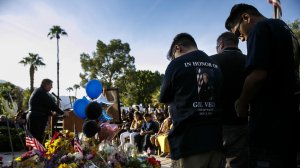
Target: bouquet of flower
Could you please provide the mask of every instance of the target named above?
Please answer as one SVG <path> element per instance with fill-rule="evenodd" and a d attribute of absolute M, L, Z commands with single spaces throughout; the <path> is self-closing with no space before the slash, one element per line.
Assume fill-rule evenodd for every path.
<path fill-rule="evenodd" d="M 32 167 L 61 168 L 82 168 L 80 167 L 89 168 L 96 168 L 100 167 L 109 168 L 121 168 L 125 167 L 134 168 L 160 168 L 161 166 L 160 162 L 153 157 L 142 156 L 138 156 L 136 146 L 131 146 L 130 150 L 125 150 L 117 145 L 113 144 L 109 141 L 105 140 L 101 142 L 96 140 L 95 138 L 86 138 L 81 141 L 80 146 L 80 150 L 74 150 L 75 143 L 74 136 L 74 132 L 64 131 L 50 140 L 47 140 L 45 144 L 46 152 L 42 153 L 38 151 L 34 150 L 27 152 L 21 156 L 15 159 L 18 163 L 18 167 Z"/>
<path fill-rule="evenodd" d="M 100 167 L 113 168 L 120 168 L 124 167 L 137 168 L 160 168 L 161 166 L 160 161 L 158 161 L 153 157 L 149 158 L 145 156 L 138 156 L 136 147 L 134 146 L 128 151 L 126 151 L 122 148 L 115 145 L 110 144 L 109 141 L 102 141 L 98 146 L 98 150 L 94 158 L 89 161 Z"/>

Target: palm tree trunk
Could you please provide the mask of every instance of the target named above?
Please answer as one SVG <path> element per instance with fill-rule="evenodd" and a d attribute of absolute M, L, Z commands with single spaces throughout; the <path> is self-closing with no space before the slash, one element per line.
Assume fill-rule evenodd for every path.
<path fill-rule="evenodd" d="M 73 107 L 72 104 L 72 98 L 69 90 L 69 100 L 71 107 Z"/>
<path fill-rule="evenodd" d="M 57 92 L 58 98 L 60 96 L 59 91 L 59 39 L 57 39 Z M 58 108 L 60 103 L 58 99 L 57 102 Z"/>
<path fill-rule="evenodd" d="M 77 89 L 75 89 L 75 101 L 77 98 Z"/>
<path fill-rule="evenodd" d="M 34 89 L 34 68 L 31 64 L 30 69 L 30 93 L 32 93 Z"/>
<path fill-rule="evenodd" d="M 59 98 L 59 39 L 57 39 L 57 95 Z M 59 119 L 57 116 L 52 116 L 52 136 L 56 130 L 57 132 L 57 123 Z M 60 106 L 60 102 L 57 98 L 57 105 L 58 107 Z"/>

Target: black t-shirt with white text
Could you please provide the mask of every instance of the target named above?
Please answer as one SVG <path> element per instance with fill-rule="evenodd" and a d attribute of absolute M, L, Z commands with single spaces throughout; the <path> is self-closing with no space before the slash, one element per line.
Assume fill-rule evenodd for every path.
<path fill-rule="evenodd" d="M 171 150 L 171 159 L 177 159 L 221 148 L 222 142 L 222 138 L 221 117 L 219 104 L 220 94 L 221 78 L 222 78 L 220 69 L 218 67 L 204 52 L 197 50 L 181 56 L 171 61 L 166 70 L 163 83 L 161 89 L 160 98 L 160 102 L 167 103 L 171 106 L 170 112 L 173 123 L 173 126 L 169 133 L 168 138 Z"/>

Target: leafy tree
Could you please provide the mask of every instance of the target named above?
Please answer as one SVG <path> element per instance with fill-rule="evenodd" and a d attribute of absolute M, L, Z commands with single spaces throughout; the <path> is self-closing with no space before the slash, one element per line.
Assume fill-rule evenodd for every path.
<path fill-rule="evenodd" d="M 118 39 L 112 39 L 108 45 L 99 40 L 97 42 L 96 48 L 96 52 L 93 52 L 91 56 L 85 53 L 81 54 L 80 59 L 82 68 L 84 72 L 80 73 L 81 83 L 82 87 L 91 79 L 99 79 L 105 87 L 109 88 L 111 87 L 115 87 L 114 82 L 121 77 L 127 72 L 125 71 L 133 70 L 135 69 L 134 62 L 135 61 L 134 57 L 129 54 L 130 50 L 130 47 L 128 43 L 122 43 L 122 41 Z"/>
<path fill-rule="evenodd" d="M 75 88 L 75 100 L 77 97 L 77 90 L 80 89 L 80 85 L 76 84 L 74 84 L 73 87 L 74 90 Z"/>
<path fill-rule="evenodd" d="M 9 82 L 5 82 L 0 84 L 0 114 L 4 114 L 11 117 L 14 117 L 9 115 L 12 115 L 4 108 L 5 104 L 3 103 L 8 103 L 8 107 L 11 109 L 15 109 L 15 108 L 19 111 L 25 109 L 22 107 L 23 95 L 23 89 Z M 16 106 L 16 107 L 13 106 L 17 105 Z"/>
<path fill-rule="evenodd" d="M 57 96 L 59 97 L 60 93 L 59 95 L 59 40 L 61 36 L 67 36 L 67 32 L 59 26 L 55 25 L 51 28 L 50 27 L 50 31 L 47 36 L 52 40 L 54 38 L 56 38 L 57 42 Z M 60 102 L 58 101 L 57 101 L 58 103 Z"/>
<path fill-rule="evenodd" d="M 300 43 L 300 19 L 297 19 L 293 22 L 288 24 L 291 29 L 294 33 L 298 39 L 299 43 Z"/>
<path fill-rule="evenodd" d="M 121 99 L 121 100 L 125 105 L 140 104 L 147 105 L 145 104 L 153 103 L 151 94 L 152 95 L 157 90 L 159 89 L 162 81 L 163 77 L 158 71 L 152 72 L 148 70 L 140 70 L 136 71 L 132 71 L 128 73 L 125 77 L 117 81 L 116 84 L 121 91 L 120 95 Z"/>
<path fill-rule="evenodd" d="M 151 97 L 152 106 L 153 105 L 156 107 L 163 107 L 164 105 L 164 104 L 159 102 L 160 92 L 160 87 L 157 87 L 155 91 L 152 93 L 150 97 Z"/>
<path fill-rule="evenodd" d="M 17 113 L 14 112 L 24 111 L 24 107 L 22 107 L 23 93 L 23 89 L 9 82 L 4 82 L 6 83 L 0 83 L 0 115 L 4 115 L 10 119 L 15 119 Z M 23 149 L 22 143 L 20 143 L 20 142 L 20 137 L 24 137 L 24 138 L 21 138 L 25 140 L 25 138 L 24 133 L 20 128 L 16 128 L 10 127 L 10 137 L 8 133 L 6 123 L 5 125 L 1 124 L 0 129 L 0 148 L 2 152 L 6 151 L 10 151 L 10 145 L 6 145 L 9 144 L 11 139 L 13 145 L 13 149 L 16 151 Z M 29 88 L 28 87 L 28 92 L 30 92 Z M 23 144 L 25 143 L 24 141 Z"/>
<path fill-rule="evenodd" d="M 30 92 L 32 93 L 34 89 L 34 78 L 35 70 L 36 72 L 39 66 L 43 66 L 47 65 L 43 62 L 43 58 L 41 57 L 37 54 L 29 53 L 29 56 L 25 57 L 23 57 L 23 58 L 19 63 L 24 65 L 24 66 L 28 65 L 30 66 L 29 70 L 30 78 Z"/>
<path fill-rule="evenodd" d="M 24 90 L 23 95 L 23 100 L 22 105 L 24 111 L 25 109 L 25 112 L 27 108 L 28 110 L 29 100 L 29 99 L 31 95 L 30 88 L 29 90 L 28 88 Z"/>

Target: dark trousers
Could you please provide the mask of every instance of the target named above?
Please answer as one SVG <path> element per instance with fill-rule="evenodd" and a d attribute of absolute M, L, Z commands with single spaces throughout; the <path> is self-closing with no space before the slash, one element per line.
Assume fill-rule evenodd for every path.
<path fill-rule="evenodd" d="M 149 148 L 152 150 L 153 150 L 153 146 L 150 140 L 151 134 L 147 134 L 143 136 L 139 135 L 141 134 L 136 134 L 134 138 L 137 145 L 138 149 L 139 152 L 146 151 L 147 151 L 148 147 Z"/>
<path fill-rule="evenodd" d="M 37 139 L 40 143 L 43 143 L 44 136 L 45 134 L 45 130 L 48 120 L 48 116 L 36 116 L 29 113 L 27 117 L 27 128 L 30 132 L 33 137 Z"/>
<path fill-rule="evenodd" d="M 282 151 L 277 150 L 273 149 L 266 149 L 254 148 L 250 148 L 250 168 L 296 168 L 297 166 L 297 152 L 292 150 Z"/>
<path fill-rule="evenodd" d="M 248 161 L 248 145 L 249 147 L 248 138 L 248 126 L 246 125 L 224 125 L 223 128 L 223 140 L 224 152 L 226 160 L 225 159 L 226 166 L 234 168 L 247 168 L 249 164 Z"/>
<path fill-rule="evenodd" d="M 148 151 L 147 150 L 149 147 L 152 151 L 153 149 L 153 145 L 150 140 L 150 138 L 152 134 L 146 134 L 144 137 L 143 142 L 143 146 L 142 146 L 144 151 Z"/>

